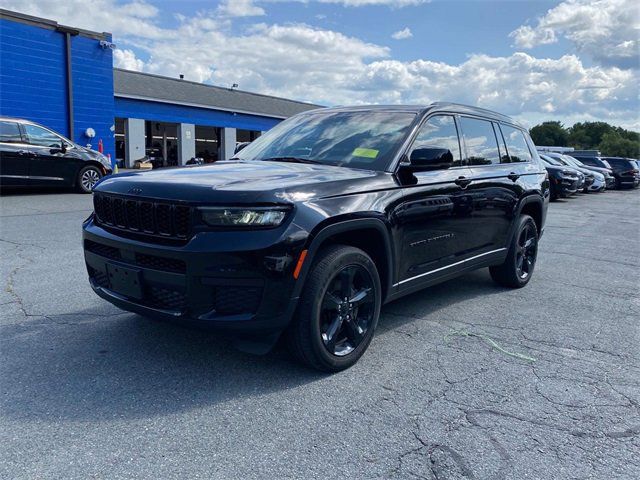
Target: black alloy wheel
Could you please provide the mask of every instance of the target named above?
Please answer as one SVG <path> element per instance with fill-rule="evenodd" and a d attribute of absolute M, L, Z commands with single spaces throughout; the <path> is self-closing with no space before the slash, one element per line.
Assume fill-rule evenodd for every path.
<path fill-rule="evenodd" d="M 502 264 L 490 267 L 490 273 L 494 281 L 502 286 L 512 288 L 519 288 L 523 287 L 530 281 L 536 264 L 538 245 L 538 232 L 536 224 L 531 216 L 523 214 L 519 217 L 515 233 L 509 245 L 507 256 Z"/>
<path fill-rule="evenodd" d="M 365 268 L 359 265 L 349 265 L 337 273 L 327 288 L 321 308 L 321 336 L 325 347 L 329 353 L 338 356 L 343 356 L 347 355 L 357 348 L 365 337 L 372 321 L 375 308 L 373 279 Z"/>
<path fill-rule="evenodd" d="M 315 256 L 304 281 L 302 293 L 296 314 L 286 333 L 287 340 L 291 351 L 301 362 L 315 369 L 328 372 L 336 372 L 350 367 L 355 364 L 367 349 L 373 337 L 380 313 L 382 292 L 378 271 L 374 262 L 365 252 L 355 247 L 343 245 L 331 245 L 319 251 Z"/>
<path fill-rule="evenodd" d="M 528 222 L 520 232 L 519 235 L 516 248 L 516 269 L 518 276 L 522 279 L 526 279 L 533 271 L 537 255 L 537 233 L 535 230 L 535 226 Z"/>

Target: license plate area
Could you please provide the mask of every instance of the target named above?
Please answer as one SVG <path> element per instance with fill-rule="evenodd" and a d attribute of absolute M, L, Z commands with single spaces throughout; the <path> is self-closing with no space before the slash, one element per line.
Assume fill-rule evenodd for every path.
<path fill-rule="evenodd" d="M 114 292 L 125 296 L 139 300 L 143 298 L 142 281 L 141 270 L 130 268 L 117 264 L 107 263 L 106 265 L 110 288 Z"/>

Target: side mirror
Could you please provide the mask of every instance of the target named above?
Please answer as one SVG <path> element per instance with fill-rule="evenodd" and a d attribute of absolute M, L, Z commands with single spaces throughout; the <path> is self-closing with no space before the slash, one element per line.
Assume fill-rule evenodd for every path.
<path fill-rule="evenodd" d="M 250 144 L 250 142 L 241 142 L 237 144 L 234 151 L 234 154 L 236 154 Z"/>
<path fill-rule="evenodd" d="M 409 168 L 415 171 L 420 171 L 444 169 L 450 168 L 453 164 L 454 159 L 451 151 L 444 148 L 424 147 L 426 148 L 417 148 L 411 152 Z"/>
<path fill-rule="evenodd" d="M 53 154 L 59 154 L 57 153 L 65 154 L 67 151 L 67 145 L 63 142 L 61 142 L 59 146 L 56 146 L 50 149 L 50 153 Z"/>

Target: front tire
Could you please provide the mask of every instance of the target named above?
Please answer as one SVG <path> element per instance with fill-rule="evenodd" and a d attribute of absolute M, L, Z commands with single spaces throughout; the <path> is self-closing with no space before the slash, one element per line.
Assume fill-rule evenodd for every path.
<path fill-rule="evenodd" d="M 303 363 L 315 369 L 328 372 L 337 372 L 348 368 L 355 364 L 363 354 L 372 340 L 379 317 L 381 304 L 381 286 L 377 269 L 371 258 L 363 251 L 352 246 L 334 245 L 320 251 L 307 277 L 296 315 L 287 332 L 287 340 L 292 353 Z"/>
<path fill-rule="evenodd" d="M 538 231 L 534 219 L 528 215 L 521 215 L 518 220 L 516 231 L 510 245 L 507 256 L 503 264 L 496 266 L 490 267 L 490 273 L 494 281 L 502 286 L 512 288 L 522 288 L 530 281 L 535 265 L 537 259 L 538 241 Z"/>
<path fill-rule="evenodd" d="M 97 182 L 101 179 L 103 175 L 99 168 L 92 165 L 84 167 L 79 171 L 76 184 L 77 188 L 80 193 L 91 193 L 93 188 Z"/>

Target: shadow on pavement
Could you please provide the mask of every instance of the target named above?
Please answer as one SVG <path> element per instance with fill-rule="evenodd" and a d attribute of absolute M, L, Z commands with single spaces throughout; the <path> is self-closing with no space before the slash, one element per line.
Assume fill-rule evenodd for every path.
<path fill-rule="evenodd" d="M 254 356 L 237 351 L 219 334 L 151 320 L 127 313 L 96 318 L 95 311 L 71 313 L 46 319 L 34 319 L 20 324 L 6 325 L 1 328 L 3 343 L 1 358 L 2 395 L 0 402 L 2 414 L 16 418 L 48 421 L 71 420 L 75 421 L 147 418 L 200 407 L 221 404 L 231 399 L 265 396 L 272 392 L 295 388 L 325 378 L 326 374 L 311 371 L 291 360 L 286 350 L 281 344 L 265 356 Z M 377 334 L 381 336 L 407 323 L 420 321 L 410 316 L 414 311 L 421 319 L 433 315 L 441 308 L 482 295 L 498 294 L 504 290 L 494 285 L 486 272 L 480 271 L 408 296 L 384 307 Z"/>

